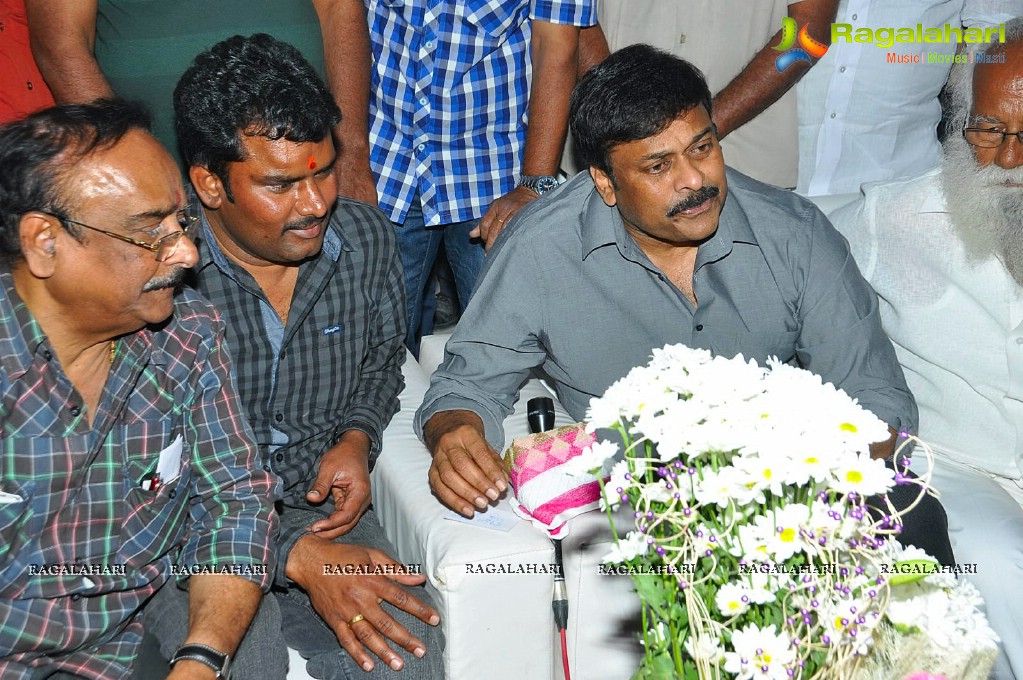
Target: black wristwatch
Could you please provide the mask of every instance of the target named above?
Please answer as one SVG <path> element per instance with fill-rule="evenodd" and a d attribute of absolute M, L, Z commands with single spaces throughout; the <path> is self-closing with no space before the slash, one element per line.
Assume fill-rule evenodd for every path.
<path fill-rule="evenodd" d="M 204 664 L 215 670 L 217 678 L 229 680 L 231 660 L 231 656 L 206 645 L 192 643 L 181 646 L 169 661 L 172 668 L 179 660 L 193 660 Z"/>
<path fill-rule="evenodd" d="M 543 176 L 523 175 L 520 179 L 517 186 L 528 188 L 539 196 L 542 196 L 555 188 L 559 185 L 557 178 L 550 176 Z"/>

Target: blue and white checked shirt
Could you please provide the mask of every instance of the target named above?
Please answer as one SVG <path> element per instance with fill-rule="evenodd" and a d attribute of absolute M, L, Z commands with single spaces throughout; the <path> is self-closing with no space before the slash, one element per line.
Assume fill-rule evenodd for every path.
<path fill-rule="evenodd" d="M 432 226 L 481 218 L 491 202 L 515 187 L 520 171 L 525 136 L 531 72 L 530 48 L 531 20 L 587 27 L 596 23 L 596 0 L 366 0 L 374 64 L 370 105 L 371 166 L 376 177 L 380 208 L 395 222 L 403 223 L 412 198 L 419 190 L 426 224 Z"/>

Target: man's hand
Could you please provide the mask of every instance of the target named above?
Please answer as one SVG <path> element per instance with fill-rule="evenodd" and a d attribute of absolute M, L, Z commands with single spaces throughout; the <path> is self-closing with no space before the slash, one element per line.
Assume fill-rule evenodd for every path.
<path fill-rule="evenodd" d="M 337 180 L 339 195 L 361 201 L 374 206 L 378 205 L 377 189 L 369 163 L 368 157 L 356 159 L 354 152 L 351 157 L 344 155 L 339 156 L 334 168 L 334 173 Z"/>
<path fill-rule="evenodd" d="M 437 612 L 397 585 L 419 585 L 425 581 L 425 576 L 406 574 L 379 575 L 365 574 L 327 574 L 325 568 L 337 565 L 364 565 L 368 571 L 379 565 L 400 565 L 381 551 L 360 546 L 335 543 L 310 534 L 299 540 L 291 551 L 286 568 L 286 575 L 305 589 L 315 610 L 334 631 L 341 645 L 364 670 L 371 671 L 375 665 L 367 649 L 395 670 L 403 668 L 403 659 L 387 644 L 388 639 L 420 658 L 427 652 L 424 643 L 415 637 L 379 605 L 385 601 L 431 625 L 438 625 L 440 618 Z"/>
<path fill-rule="evenodd" d="M 892 456 L 895 450 L 898 439 L 898 432 L 889 426 L 889 438 L 881 442 L 877 442 L 870 445 L 870 457 L 873 459 L 887 460 Z"/>
<path fill-rule="evenodd" d="M 349 430 L 343 434 L 340 442 L 322 455 L 317 476 L 305 498 L 311 503 L 320 503 L 332 497 L 335 510 L 330 516 L 311 525 L 309 530 L 328 540 L 344 534 L 352 529 L 370 504 L 370 483 L 368 463 L 370 439 L 363 431 Z"/>
<path fill-rule="evenodd" d="M 485 438 L 483 424 L 478 415 L 470 411 L 443 411 L 433 415 L 424 427 L 424 438 L 433 455 L 433 461 L 429 474 L 429 481 L 432 491 L 444 505 L 467 517 L 473 517 L 473 504 L 481 510 L 487 508 L 488 500 L 495 501 L 507 487 L 508 477 L 498 454 L 490 447 Z"/>
<path fill-rule="evenodd" d="M 526 205 L 536 199 L 538 195 L 530 189 L 523 187 L 517 187 L 510 192 L 494 200 L 475 228 L 469 233 L 470 237 L 483 239 L 485 250 L 489 251 L 498 236 L 514 215 Z"/>

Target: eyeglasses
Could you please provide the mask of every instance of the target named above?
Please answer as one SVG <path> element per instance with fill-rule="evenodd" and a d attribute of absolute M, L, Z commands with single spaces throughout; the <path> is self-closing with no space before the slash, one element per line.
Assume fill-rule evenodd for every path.
<path fill-rule="evenodd" d="M 963 129 L 963 134 L 966 141 L 972 145 L 983 148 L 995 148 L 1000 147 L 1008 136 L 1014 136 L 1020 144 L 1023 144 L 1023 130 L 1016 132 L 1010 132 L 987 128 L 968 128 Z"/>
<path fill-rule="evenodd" d="M 161 263 L 171 258 L 176 252 L 179 244 L 185 235 L 192 239 L 195 226 L 198 222 L 198 217 L 187 214 L 187 207 L 176 212 L 176 217 L 180 230 L 166 235 L 154 242 L 148 242 L 140 241 L 124 235 L 95 227 L 75 220 L 57 215 L 52 215 L 62 221 L 104 234 L 115 239 L 143 248 L 155 253 L 155 260 Z"/>

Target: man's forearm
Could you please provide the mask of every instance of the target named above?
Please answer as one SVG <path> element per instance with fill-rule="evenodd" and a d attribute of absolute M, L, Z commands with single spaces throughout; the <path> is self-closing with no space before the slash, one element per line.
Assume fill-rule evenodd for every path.
<path fill-rule="evenodd" d="M 533 73 L 529 103 L 529 119 L 523 158 L 522 175 L 553 175 L 557 172 L 566 135 L 570 94 L 577 80 L 579 32 L 577 27 L 551 24 L 547 22 L 533 21 L 532 48 Z"/>
<path fill-rule="evenodd" d="M 97 0 L 26 0 L 26 16 L 28 21 L 32 51 L 37 65 L 57 103 L 89 102 L 99 98 L 113 96 L 114 92 L 101 70 L 93 54 Z"/>
<path fill-rule="evenodd" d="M 712 104 L 714 121 L 722 138 L 758 115 L 774 103 L 805 74 L 811 66 L 804 61 L 797 61 L 783 72 L 778 73 L 775 63 L 779 52 L 770 47 L 780 40 L 780 30 L 754 57 L 752 61 L 723 89 L 715 96 Z M 834 21 L 838 0 L 804 0 L 790 6 L 789 13 L 799 26 L 809 24 L 809 34 L 824 44 L 830 44 L 830 24 Z"/>
<path fill-rule="evenodd" d="M 263 594 L 258 584 L 238 576 L 213 574 L 191 576 L 189 582 L 189 630 L 185 642 L 206 645 L 225 653 L 233 654 L 244 636 L 257 610 Z M 165 587 L 175 587 L 172 582 Z"/>
<path fill-rule="evenodd" d="M 342 113 L 342 120 L 335 130 L 338 143 L 338 164 L 343 177 L 357 177 L 367 184 L 363 189 L 374 192 L 373 201 L 355 189 L 355 183 L 343 182 L 342 194 L 375 204 L 375 190 L 370 186 L 373 180 L 369 160 L 368 119 L 372 59 L 365 3 L 360 0 L 313 0 L 321 28 L 327 82 Z"/>
<path fill-rule="evenodd" d="M 610 52 L 606 37 L 599 23 L 593 26 L 582 28 L 579 35 L 578 77 L 581 78 L 585 73 L 608 57 Z"/>

